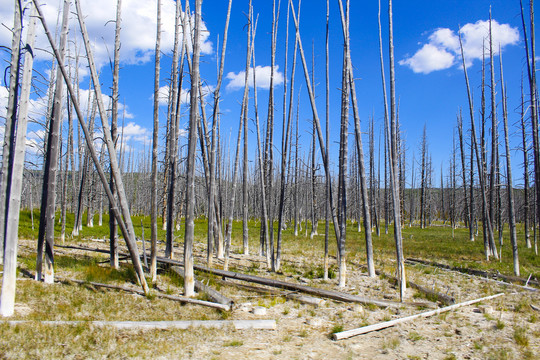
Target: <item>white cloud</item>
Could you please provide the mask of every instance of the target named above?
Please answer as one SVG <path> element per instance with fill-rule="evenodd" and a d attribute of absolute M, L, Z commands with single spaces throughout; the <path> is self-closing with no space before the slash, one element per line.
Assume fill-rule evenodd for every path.
<path fill-rule="evenodd" d="M 421 49 L 416 52 L 414 56 L 400 61 L 400 65 L 406 65 L 412 69 L 416 73 L 422 73 L 426 74 L 433 71 L 446 69 L 450 67 L 454 64 L 454 55 L 450 53 L 443 48 L 440 48 L 431 44 L 425 44 Z"/>
<path fill-rule="evenodd" d="M 400 65 L 407 66 L 412 69 L 414 73 L 422 73 L 427 74 L 434 71 L 447 69 L 460 62 L 461 55 L 458 35 L 453 31 L 447 28 L 439 28 L 432 33 L 428 39 L 428 43 L 424 44 L 414 55 L 399 61 Z M 482 59 L 483 54 L 487 54 L 489 50 L 489 21 L 480 20 L 475 23 L 469 23 L 460 28 L 460 32 L 462 37 L 463 47 L 467 67 L 470 66 L 476 60 Z M 516 44 L 519 40 L 519 30 L 507 24 L 499 24 L 496 20 L 492 20 L 492 34 L 494 51 L 494 55 L 498 55 L 500 46 L 501 51 L 506 46 Z"/>
<path fill-rule="evenodd" d="M 118 127 L 118 133 L 119 137 L 123 137 L 124 142 L 128 142 L 132 141 L 144 143 L 149 143 L 151 138 L 151 134 L 150 130 L 139 125 L 133 122 L 129 122 L 127 125 Z"/>
<path fill-rule="evenodd" d="M 154 53 L 156 36 L 156 2 L 144 0 L 125 0 L 122 2 L 121 45 L 120 55 L 122 63 L 131 64 L 141 64 L 150 61 Z M 114 49 L 116 6 L 116 1 L 106 0 L 81 0 L 81 9 L 85 16 L 85 22 L 93 48 L 95 60 L 98 68 L 109 63 L 109 55 L 112 57 Z M 175 22 L 175 10 L 176 2 L 172 0 L 162 0 L 162 37 L 161 50 L 166 53 L 173 50 Z M 0 26 L 0 45 L 11 48 L 12 34 L 10 30 L 13 25 L 13 8 L 14 2 L 9 0 L 0 0 L 0 23 L 5 26 Z M 50 30 L 54 32 L 61 10 L 62 2 L 57 0 L 42 0 L 41 7 Z M 200 35 L 201 53 L 206 54 L 212 54 L 213 46 L 209 39 L 210 35 L 203 21 Z M 72 4 L 70 20 L 70 37 L 74 34 L 81 34 L 74 6 Z M 38 20 L 38 34 L 36 42 L 36 48 L 49 49 L 48 41 Z M 36 51 L 37 59 L 50 59 L 50 53 L 42 51 Z M 81 36 L 77 35 L 77 45 L 82 46 Z M 81 64 L 81 68 L 85 68 L 86 64 Z M 190 40 L 192 34 L 187 34 Z M 191 40 L 187 46 L 191 46 Z M 27 6 L 29 2 L 24 2 Z"/>
<path fill-rule="evenodd" d="M 270 89 L 271 66 L 255 66 L 256 83 L 258 88 L 266 89 Z M 230 80 L 226 87 L 229 90 L 236 90 L 244 87 L 245 81 L 245 71 L 240 71 L 239 73 L 229 72 L 226 77 L 226 78 Z M 276 65 L 274 69 L 274 86 L 282 84 L 284 80 L 283 73 L 279 72 L 279 66 Z M 250 87 L 253 87 L 253 68 L 249 68 L 248 83 Z"/>

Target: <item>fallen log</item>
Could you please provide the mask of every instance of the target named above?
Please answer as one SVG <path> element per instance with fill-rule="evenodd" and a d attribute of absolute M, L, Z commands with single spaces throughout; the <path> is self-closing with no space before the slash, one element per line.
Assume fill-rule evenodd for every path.
<path fill-rule="evenodd" d="M 496 298 L 504 295 L 504 293 L 501 293 L 494 295 L 472 300 L 433 310 L 405 317 L 363 327 L 345 331 L 332 334 L 332 340 L 340 340 L 363 334 L 370 332 L 379 330 L 394 326 L 398 324 L 408 322 L 420 318 L 424 318 L 450 311 L 462 307 Z"/>
<path fill-rule="evenodd" d="M 120 329 L 146 330 L 163 329 L 185 329 L 202 327 L 205 328 L 223 328 L 228 326 L 232 326 L 237 330 L 255 329 L 258 330 L 276 330 L 276 320 L 203 320 L 181 321 L 44 321 L 22 320 L 12 320 L 10 321 L 0 321 L 0 323 L 6 323 L 10 325 L 32 324 L 37 323 L 44 325 L 52 325 L 57 326 L 61 325 L 76 326 L 85 324 L 98 327 L 110 326 Z"/>
<path fill-rule="evenodd" d="M 250 282 L 293 291 L 297 291 L 334 300 L 346 302 L 353 302 L 367 304 L 372 304 L 381 307 L 399 307 L 405 304 L 397 302 L 373 299 L 361 296 L 354 295 L 341 292 L 316 288 L 303 285 L 290 283 L 278 280 L 265 278 L 261 277 L 205 267 L 200 265 L 194 265 L 194 270 L 202 271 L 228 278 Z M 160 257 L 158 257 L 156 261 L 166 264 L 179 266 L 183 266 L 182 262 Z"/>
<path fill-rule="evenodd" d="M 206 293 L 209 298 L 214 302 L 227 306 L 232 309 L 234 302 L 233 300 L 225 296 L 219 292 L 209 286 L 208 286 L 197 280 L 195 280 L 194 286 L 196 291 Z M 179 275 L 180 277 L 184 278 L 184 270 L 177 266 L 173 266 L 169 269 Z"/>
<path fill-rule="evenodd" d="M 156 297 L 163 298 L 184 303 L 188 303 L 200 305 L 214 308 L 226 311 L 231 311 L 231 306 L 211 302 L 184 297 L 165 294 L 159 293 L 153 293 Z M 89 282 L 80 280 L 70 279 L 63 279 L 57 277 L 56 280 L 63 283 L 75 283 L 85 285 L 91 285 L 97 287 L 107 288 L 116 290 L 120 290 L 146 296 L 142 290 L 134 289 L 122 286 L 106 284 L 94 282 Z"/>
<path fill-rule="evenodd" d="M 425 287 L 410 281 L 407 281 L 407 285 L 425 294 L 430 298 L 436 299 L 440 302 L 446 305 L 450 305 L 455 304 L 455 299 L 452 297 L 427 288 Z M 397 283 L 397 279 L 394 277 L 376 270 L 377 275 L 385 277 L 391 280 L 395 283 Z"/>
<path fill-rule="evenodd" d="M 420 259 L 411 258 L 407 258 L 406 261 L 418 263 L 456 271 L 473 275 L 482 277 L 498 279 L 508 282 L 517 282 L 522 283 L 526 285 L 531 284 L 538 286 L 540 286 L 540 282 L 535 280 L 525 279 L 520 277 L 514 276 L 505 275 L 498 273 L 493 273 L 485 271 L 480 270 L 461 267 L 456 267 L 431 261 L 424 260 Z"/>
<path fill-rule="evenodd" d="M 299 294 L 295 292 L 287 292 L 270 289 L 248 285 L 242 284 L 233 281 L 215 280 L 223 285 L 233 286 L 249 291 L 254 291 L 259 293 L 278 296 L 282 296 L 288 299 L 294 300 L 302 303 L 316 307 L 322 306 L 325 302 L 323 299 L 304 295 Z"/>

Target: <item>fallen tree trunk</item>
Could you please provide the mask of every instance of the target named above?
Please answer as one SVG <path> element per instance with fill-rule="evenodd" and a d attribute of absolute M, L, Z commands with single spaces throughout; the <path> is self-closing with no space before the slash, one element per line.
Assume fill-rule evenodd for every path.
<path fill-rule="evenodd" d="M 290 283 L 278 280 L 271 279 L 250 275 L 206 267 L 199 265 L 194 265 L 195 270 L 211 273 L 222 277 L 260 284 L 272 287 L 301 292 L 329 299 L 346 302 L 353 302 L 367 304 L 372 304 L 381 307 L 399 307 L 403 305 L 418 305 L 425 306 L 425 303 L 417 304 L 411 304 L 382 300 L 373 299 L 361 296 L 354 295 L 341 292 L 311 287 L 303 285 Z M 157 261 L 164 264 L 184 267 L 182 262 L 166 258 L 158 257 Z M 100 249 L 94 249 L 74 246 L 68 247 L 65 248 L 98 252 L 105 251 Z"/>
<path fill-rule="evenodd" d="M 200 305 L 214 308 L 226 311 L 230 311 L 231 307 L 227 305 L 220 304 L 212 302 L 204 301 L 185 297 L 170 295 L 159 293 L 153 293 L 156 297 L 163 298 L 184 303 L 188 303 Z M 124 291 L 134 293 L 145 296 L 144 291 L 136 289 L 132 289 L 127 287 L 115 285 L 105 284 L 72 279 L 56 279 L 59 281 L 65 283 L 75 283 L 84 285 L 87 284 L 92 286 Z"/>
<path fill-rule="evenodd" d="M 419 259 L 408 258 L 407 257 L 406 261 L 412 263 L 420 263 L 420 264 L 432 266 L 455 271 L 476 276 L 483 277 L 491 279 L 497 279 L 502 280 L 506 282 L 519 282 L 525 284 L 533 284 L 540 287 L 540 282 L 535 280 L 530 280 L 519 277 L 513 276 L 504 275 L 499 273 L 492 273 L 485 271 L 474 269 L 459 267 L 450 266 L 445 264 Z M 523 288 L 536 290 L 527 286 L 522 286 Z"/>
<path fill-rule="evenodd" d="M 290 283 L 282 281 L 228 271 L 210 268 L 199 265 L 194 265 L 194 270 L 203 271 L 227 278 L 245 281 L 293 291 L 297 291 L 335 300 L 346 302 L 353 302 L 367 304 L 372 304 L 381 307 L 399 307 L 403 305 L 403 303 L 388 301 L 372 299 L 365 297 L 335 291 L 316 288 L 303 285 Z M 165 258 L 158 257 L 156 261 L 166 264 L 178 266 L 184 266 L 181 262 Z"/>
<path fill-rule="evenodd" d="M 340 340 L 367 333 L 387 328 L 402 323 L 408 322 L 420 318 L 424 318 L 453 310 L 462 307 L 496 298 L 504 295 L 504 293 L 499 293 L 499 294 L 472 300 L 438 309 L 425 312 L 418 314 L 405 317 L 359 328 L 336 333 L 332 335 L 332 340 Z"/>
<path fill-rule="evenodd" d="M 0 323 L 6 323 L 10 325 L 16 325 L 36 323 L 44 325 L 55 325 L 53 326 L 66 325 L 70 326 L 89 325 L 99 327 L 111 326 L 119 329 L 142 330 L 167 329 L 185 329 L 202 327 L 205 328 L 223 328 L 228 326 L 232 326 L 237 330 L 255 329 L 258 330 L 276 330 L 276 320 L 202 320 L 180 321 L 45 321 L 19 320 L 17 321 L 0 321 Z"/>
<path fill-rule="evenodd" d="M 248 285 L 242 284 L 233 281 L 215 280 L 218 282 L 225 285 L 232 286 L 249 291 L 254 291 L 259 293 L 278 296 L 282 296 L 288 299 L 294 300 L 302 303 L 316 307 L 322 306 L 325 302 L 323 299 L 304 295 L 299 294 L 295 292 L 287 292 L 270 289 Z"/>
<path fill-rule="evenodd" d="M 452 297 L 427 288 L 413 282 L 407 280 L 407 285 L 425 294 L 430 298 L 436 299 L 440 302 L 446 305 L 450 305 L 455 304 L 455 299 Z M 393 282 L 397 283 L 397 279 L 394 277 L 376 270 L 376 274 L 384 277 L 391 280 Z"/>
<path fill-rule="evenodd" d="M 214 302 L 227 306 L 230 308 L 232 308 L 234 304 L 233 300 L 225 296 L 211 287 L 206 285 L 199 281 L 195 280 L 195 284 L 194 284 L 196 292 L 202 292 L 206 293 L 209 298 Z M 170 269 L 184 279 L 184 273 L 183 269 L 177 266 L 172 266 Z"/>

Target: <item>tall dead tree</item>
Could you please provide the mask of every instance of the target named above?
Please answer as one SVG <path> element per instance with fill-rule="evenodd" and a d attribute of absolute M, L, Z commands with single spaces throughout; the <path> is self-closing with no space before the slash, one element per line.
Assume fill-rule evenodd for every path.
<path fill-rule="evenodd" d="M 62 116 L 62 100 L 64 85 L 60 69 L 57 69 L 56 82 L 54 93 L 53 107 L 49 123 L 44 170 L 42 193 L 42 198 L 38 239 L 38 247 L 36 265 L 36 280 L 41 281 L 42 279 L 47 283 L 54 283 L 54 225 L 56 205 L 56 197 L 57 175 L 59 156 L 59 134 L 61 130 Z M 70 1 L 64 0 L 59 50 L 63 62 L 67 40 L 69 16 Z M 43 246 L 45 246 L 45 273 L 43 279 L 42 268 Z"/>
<path fill-rule="evenodd" d="M 529 219 L 530 215 L 529 190 L 530 185 L 529 182 L 529 159 L 528 148 L 527 133 L 525 121 L 525 101 L 523 91 L 523 79 L 522 77 L 521 86 L 521 106 L 520 121 L 522 137 L 522 148 L 524 160 L 523 160 L 524 198 L 524 203 L 523 207 L 524 215 L 524 235 L 527 248 L 531 248 L 532 247 L 530 239 Z"/>
<path fill-rule="evenodd" d="M 463 131 L 463 125 L 461 109 L 460 109 L 458 117 L 458 132 L 460 152 L 462 182 L 464 202 L 465 202 L 464 208 L 465 210 L 465 217 L 469 230 L 469 240 L 474 242 L 473 219 L 473 214 L 470 210 L 469 203 L 468 191 L 466 169 L 465 141 Z"/>
<path fill-rule="evenodd" d="M 394 59 L 393 28 L 393 23 L 392 0 L 389 0 L 389 6 L 388 10 L 389 18 L 389 50 L 390 72 L 390 123 L 388 127 L 389 134 L 390 154 L 390 174 L 393 204 L 394 224 L 394 237 L 396 246 L 397 268 L 397 275 L 400 291 L 400 299 L 403 300 L 406 288 L 406 281 L 403 250 L 401 228 L 400 196 L 398 178 L 398 149 L 397 132 L 398 130 L 396 118 L 395 78 Z"/>
<path fill-rule="evenodd" d="M 529 0 L 530 40 L 530 46 L 529 43 L 529 39 L 527 35 L 527 27 L 525 22 L 525 18 L 522 1 L 520 0 L 521 14 L 523 32 L 524 34 L 529 87 L 531 121 L 533 146 L 533 159 L 535 182 L 535 197 L 536 199 L 540 198 L 540 143 L 538 125 L 537 100 L 536 68 L 535 47 L 534 1 L 535 0 Z M 535 215 L 533 218 L 537 223 L 540 218 L 540 207 L 534 201 L 535 207 Z M 535 235 L 537 230 L 535 224 Z"/>
<path fill-rule="evenodd" d="M 426 176 L 427 178 L 426 170 L 427 166 L 427 153 L 428 149 L 426 124 L 424 124 L 423 133 L 420 147 L 421 155 L 421 181 L 420 188 L 421 186 L 420 193 L 420 226 L 423 230 L 426 226 L 426 222 L 425 219 L 427 218 L 425 213 L 426 209 L 426 185 L 427 181 Z"/>
<path fill-rule="evenodd" d="M 120 48 L 121 18 L 122 0 L 117 0 L 117 8 L 115 26 L 116 24 L 115 35 L 114 60 L 113 74 L 112 95 L 111 131 L 111 136 L 115 146 L 118 138 L 118 133 L 117 129 L 118 125 L 118 114 L 119 92 L 119 79 L 120 57 Z M 110 242 L 110 265 L 115 268 L 119 268 L 118 250 L 117 227 L 116 221 L 114 216 L 109 216 L 109 228 L 110 232 L 109 236 Z M 113 175 L 111 172 L 109 186 L 114 196 L 116 193 Z M 109 203 L 109 214 L 112 214 L 112 204 Z M 153 273 L 154 266 L 151 270 L 152 281 L 155 281 Z"/>
<path fill-rule="evenodd" d="M 299 25 L 294 6 L 292 6 L 292 0 L 289 0 L 291 4 L 291 9 L 296 30 L 296 38 L 298 42 L 304 73 L 307 88 L 313 115 L 313 119 L 315 122 L 319 144 L 319 148 L 321 152 L 327 185 L 331 190 L 331 178 L 329 164 L 328 153 L 323 139 L 321 127 L 314 95 L 309 75 L 309 72 L 306 61 L 302 43 L 299 30 Z M 330 204 L 332 220 L 334 227 L 334 232 L 338 242 L 341 236 L 333 200 L 332 191 L 330 191 L 328 200 Z"/>
<path fill-rule="evenodd" d="M 500 71 L 501 81 L 502 108 L 503 114 L 505 143 L 506 169 L 507 187 L 508 207 L 509 227 L 513 258 L 513 265 L 514 275 L 520 276 L 519 262 L 517 241 L 516 228 L 513 185 L 510 148 L 509 137 L 506 91 L 506 87 L 504 83 L 502 59 L 502 54 L 499 48 Z"/>
<path fill-rule="evenodd" d="M 3 157 L 9 160 L 6 177 L 2 177 L 2 183 L 5 184 L 6 192 L 4 200 L 6 200 L 4 217 L 5 227 L 0 228 L 1 238 L 0 258 L 3 266 L 2 285 L 0 297 L 0 315 L 5 317 L 13 315 L 14 311 L 15 297 L 19 221 L 22 186 L 23 182 L 24 160 L 26 148 L 26 134 L 28 119 L 28 109 L 33 67 L 33 59 L 36 21 L 35 14 L 35 9 L 32 5 L 30 21 L 28 28 L 24 59 L 24 65 L 21 88 L 18 117 L 16 129 L 16 137 L 11 142 L 13 153 L 3 153 Z M 14 72 L 19 70 L 20 52 L 19 46 L 22 26 L 22 10 L 19 6 L 20 2 L 16 1 L 14 14 L 15 18 L 13 36 L 13 41 L 19 41 L 11 50 L 17 53 L 12 55 L 11 70 Z M 12 107 L 8 106 L 8 111 L 7 122 L 11 122 L 9 130 L 15 130 L 15 122 L 17 99 L 18 73 L 9 73 L 15 77 L 10 79 L 10 94 L 8 105 L 12 102 Z"/>
<path fill-rule="evenodd" d="M 212 264 L 212 244 L 214 240 L 214 222 L 219 214 L 216 213 L 216 209 L 214 205 L 216 196 L 216 186 L 215 182 L 216 178 L 216 159 L 217 137 L 217 128 L 219 121 L 219 111 L 220 91 L 222 82 L 224 65 L 228 31 L 231 10 L 232 0 L 229 0 L 222 45 L 220 61 L 217 84 L 214 93 L 214 107 L 213 111 L 211 148 L 209 166 L 210 167 L 208 199 L 208 240 L 207 262 L 210 267 Z M 218 250 L 218 256 L 220 255 Z"/>
<path fill-rule="evenodd" d="M 281 253 L 282 231 L 285 206 L 287 170 L 287 159 L 289 152 L 289 148 L 291 133 L 291 128 L 293 112 L 294 92 L 294 82 L 296 66 L 297 50 L 298 44 L 296 40 L 295 42 L 291 75 L 290 90 L 287 89 L 287 78 L 285 75 L 284 83 L 283 118 L 282 141 L 282 147 L 281 170 L 280 199 L 278 207 L 278 226 L 277 245 L 275 262 L 277 271 L 281 268 Z M 285 62 L 284 73 L 287 74 L 289 26 L 289 20 L 290 8 L 288 3 L 288 5 L 285 50 Z M 287 99 L 286 98 L 289 94 L 288 108 L 288 112 L 286 112 Z"/>
<path fill-rule="evenodd" d="M 193 249 L 194 231 L 195 183 L 195 163 L 197 130 L 198 110 L 199 74 L 200 48 L 199 40 L 200 38 L 201 14 L 201 10 L 202 0 L 195 0 L 195 20 L 191 74 L 190 111 L 189 118 L 189 135 L 188 144 L 187 167 L 186 214 L 186 218 L 184 246 L 184 269 L 185 273 L 184 280 L 184 295 L 189 297 L 194 295 Z"/>
<path fill-rule="evenodd" d="M 371 223 L 371 215 L 369 205 L 370 203 L 368 193 L 362 141 L 361 136 L 362 136 L 360 124 L 359 111 L 356 92 L 350 49 L 349 22 L 349 4 L 347 1 L 347 14 L 344 13 L 343 8 L 342 1 L 339 2 L 344 40 L 346 63 L 347 71 L 345 80 L 350 88 L 350 93 L 352 101 L 353 113 L 354 118 L 356 146 L 357 150 L 361 192 L 362 192 L 363 215 L 365 235 L 368 273 L 370 277 L 376 277 L 373 258 L 372 234 Z"/>
<path fill-rule="evenodd" d="M 159 123 L 159 96 L 160 74 L 160 61 L 161 55 L 160 51 L 161 37 L 161 0 L 157 0 L 156 16 L 157 18 L 156 41 L 155 50 L 154 85 L 153 117 L 152 159 L 151 184 L 151 250 L 150 271 L 152 283 L 155 283 L 157 279 L 157 214 L 158 210 L 157 205 L 157 200 L 158 172 L 157 168 L 158 162 L 158 145 Z"/>
<path fill-rule="evenodd" d="M 467 91 L 471 124 L 471 135 L 475 153 L 477 162 L 477 167 L 480 185 L 480 190 L 482 198 L 482 202 L 485 209 L 487 209 L 487 200 L 485 190 L 485 181 L 482 161 L 482 157 L 478 149 L 475 121 L 474 120 L 474 108 L 472 96 L 470 89 L 466 65 L 461 37 L 461 32 L 459 32 L 460 47 L 463 67 Z M 484 248 L 486 260 L 489 260 L 490 253 L 489 244 L 494 243 L 493 238 L 493 234 L 490 217 L 488 212 L 484 210 L 484 219 L 483 223 L 485 224 L 487 231 L 486 237 L 490 239 L 488 244 L 485 244 Z"/>

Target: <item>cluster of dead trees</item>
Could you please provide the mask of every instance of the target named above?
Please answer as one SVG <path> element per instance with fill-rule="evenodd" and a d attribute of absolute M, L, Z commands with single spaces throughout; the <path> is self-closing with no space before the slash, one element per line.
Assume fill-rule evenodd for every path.
<path fill-rule="evenodd" d="M 519 271 L 515 225 L 524 222 L 527 245 L 532 247 L 529 232 L 532 228 L 535 247 L 536 241 L 540 168 L 536 95 L 535 62 L 527 60 L 530 100 L 523 99 L 522 122 L 525 186 L 517 192 L 512 183 L 505 90 L 501 59 L 499 77 L 502 98 L 505 141 L 505 165 L 501 160 L 495 88 L 496 76 L 491 35 L 489 41 L 490 86 L 482 79 L 481 134 L 476 133 L 473 101 L 469 91 L 471 127 L 467 134 L 460 111 L 449 171 L 441 171 L 440 187 L 436 182 L 425 127 L 418 156 L 409 154 L 399 126 L 395 85 L 392 2 L 388 0 L 388 39 L 383 41 L 380 0 L 379 5 L 379 40 L 384 119 L 381 126 L 360 119 L 349 33 L 350 1 L 337 0 L 343 48 L 342 65 L 339 145 L 337 169 L 330 165 L 330 101 L 329 42 L 330 0 L 326 1 L 325 113 L 323 125 L 315 93 L 314 55 L 309 65 L 301 33 L 301 1 L 273 1 L 271 37 L 271 72 L 266 121 L 260 120 L 256 71 L 255 47 L 258 19 L 251 2 L 238 5 L 247 15 L 244 92 L 240 101 L 237 135 L 228 143 L 223 139 L 220 124 L 220 99 L 232 2 L 229 0 L 218 59 L 218 74 L 213 94 L 206 94 L 199 68 L 202 0 L 195 0 L 193 11 L 189 1 L 176 1 L 174 40 L 165 125 L 160 117 L 159 91 L 161 82 L 161 0 L 157 0 L 153 131 L 152 148 L 137 155 L 123 149 L 119 123 L 121 0 L 117 0 L 114 54 L 111 64 L 113 83 L 109 102 L 105 104 L 80 1 L 64 0 L 55 40 L 36 0 L 15 2 L 8 105 L 3 150 L 0 206 L 1 240 L 4 268 L 1 307 L 2 316 L 13 314 L 18 220 L 21 203 L 31 209 L 41 203 L 37 255 L 37 279 L 54 282 L 54 224 L 62 223 L 61 238 L 78 235 L 83 225 L 83 214 L 87 214 L 86 226 L 93 226 L 94 214 L 110 213 L 110 266 L 118 266 L 118 227 L 127 246 L 144 293 L 149 291 L 136 243 L 131 214 L 151 215 L 150 278 L 156 280 L 159 226 L 166 230 L 164 256 L 172 259 L 181 223 L 185 272 L 185 296 L 191 296 L 194 291 L 193 259 L 194 221 L 198 216 L 207 218 L 207 263 L 210 268 L 215 257 L 224 259 L 224 269 L 228 269 L 233 220 L 242 220 L 242 253 L 256 252 L 265 258 L 269 270 L 280 271 L 283 231 L 292 226 L 295 235 L 318 236 L 319 220 L 325 220 L 324 277 L 328 277 L 330 239 L 335 237 L 340 287 L 346 284 L 346 248 L 347 222 L 354 221 L 365 235 L 368 275 L 375 276 L 372 237 L 393 226 L 396 248 L 397 277 L 402 297 L 406 283 L 401 229 L 405 225 L 424 227 L 437 223 L 468 226 L 473 241 L 482 226 L 486 257 L 498 257 L 494 233 L 498 229 L 500 250 L 504 223 L 510 224 L 516 275 Z M 49 103 L 46 116 L 43 170 L 25 171 L 31 185 L 22 190 L 28 105 L 33 78 L 33 44 L 36 28 L 44 29 L 54 54 L 48 87 Z M 285 21 L 283 100 L 275 99 L 274 83 L 279 22 Z M 78 70 L 80 61 L 88 64 L 91 78 L 87 113 L 82 112 Z M 307 90 L 312 114 L 309 133 L 302 133 L 299 116 L 301 86 Z M 533 4 L 531 0 L 529 29 L 523 16 L 523 29 L 527 42 L 527 59 L 535 59 Z M 75 12 L 83 42 L 69 41 L 69 12 Z M 180 117 L 188 114 L 187 140 L 181 137 Z M 182 109 L 182 89 L 190 83 L 188 109 Z M 250 160 L 248 135 L 255 136 L 256 154 Z M 71 232 L 66 227 L 67 212 L 75 213 L 75 224 Z M 361 124 L 368 130 L 368 152 L 365 156 Z M 250 233 L 249 221 L 260 221 L 260 234 Z M 273 130 L 282 121 L 280 149 Z M 485 89 L 491 89 L 491 113 L 486 106 Z M 249 249 L 249 238 L 260 238 L 258 249 Z M 282 100 L 282 119 L 277 119 L 275 108 Z M 28 26 L 27 39 L 21 39 L 23 25 Z M 23 11 L 33 12 L 24 25 Z M 165 126 L 165 139 L 160 139 L 159 128 Z M 354 125 L 354 136 L 349 136 L 349 122 Z M 104 137 L 101 142 L 94 140 L 97 131 Z M 488 137 L 492 144 L 489 161 L 487 146 Z M 492 121 L 490 138 L 487 134 L 488 120 Z M 67 115 L 67 132 L 61 125 Z"/>

